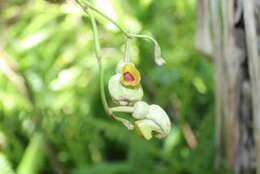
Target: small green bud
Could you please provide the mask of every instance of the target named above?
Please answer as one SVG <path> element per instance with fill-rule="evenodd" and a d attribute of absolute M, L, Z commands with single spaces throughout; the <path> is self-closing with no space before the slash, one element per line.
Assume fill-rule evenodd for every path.
<path fill-rule="evenodd" d="M 135 127 L 138 132 L 145 138 L 149 140 L 150 139 L 151 139 L 153 135 L 153 133 L 156 138 L 160 138 L 160 139 L 165 137 L 170 133 L 171 127 L 171 123 L 167 114 L 160 106 L 154 104 L 149 106 L 148 113 L 146 107 L 147 107 L 145 102 L 137 102 L 134 106 L 133 118 L 139 119 L 141 119 L 135 122 Z"/>
<path fill-rule="evenodd" d="M 146 118 L 147 115 L 149 111 L 149 105 L 145 102 L 141 101 L 137 101 L 139 102 L 136 102 L 134 106 L 134 110 L 132 114 L 132 116 L 136 119 L 142 119 Z"/>
<path fill-rule="evenodd" d="M 156 43 L 154 47 L 154 52 L 155 60 L 156 64 L 160 66 L 165 64 L 166 63 L 164 59 L 161 54 L 161 49 L 159 45 L 159 44 Z"/>

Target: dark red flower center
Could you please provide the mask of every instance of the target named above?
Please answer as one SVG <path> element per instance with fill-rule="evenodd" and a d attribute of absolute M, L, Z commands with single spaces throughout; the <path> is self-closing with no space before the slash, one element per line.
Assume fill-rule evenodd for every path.
<path fill-rule="evenodd" d="M 132 74 L 128 72 L 126 72 L 123 74 L 124 80 L 129 81 L 134 81 L 134 78 Z"/>

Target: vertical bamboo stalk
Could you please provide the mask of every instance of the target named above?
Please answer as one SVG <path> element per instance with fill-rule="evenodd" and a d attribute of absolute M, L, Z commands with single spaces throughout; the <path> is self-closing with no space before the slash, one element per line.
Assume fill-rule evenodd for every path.
<path fill-rule="evenodd" d="M 234 35 L 235 29 L 235 24 L 234 19 L 235 13 L 234 4 L 234 0 L 222 0 L 223 25 L 223 65 L 222 65 L 225 70 L 225 87 L 224 85 L 225 90 L 223 90 L 225 93 L 223 101 L 224 103 L 224 108 L 225 116 L 224 120 L 225 126 L 225 147 L 227 159 L 230 165 L 230 166 L 234 167 L 235 161 L 234 156 L 235 158 L 236 139 L 235 137 L 238 114 L 238 105 L 237 101 L 239 96 L 236 89 L 239 88 L 240 85 L 238 81 L 239 71 L 241 61 L 240 60 L 239 54 L 235 54 L 238 50 L 236 48 Z"/>
<path fill-rule="evenodd" d="M 223 96 L 222 98 L 223 93 L 222 90 L 223 88 L 220 82 L 221 82 L 223 77 L 222 60 L 221 60 L 223 56 L 222 47 L 222 39 L 221 22 L 219 12 L 219 0 L 210 0 L 210 1 L 211 23 L 213 39 L 213 48 L 214 46 L 213 53 L 214 62 L 215 88 L 215 100 L 216 104 L 215 117 L 215 151 L 216 155 L 215 162 L 215 167 L 216 173 L 219 168 L 221 160 L 221 150 L 223 127 L 222 129 L 223 117 L 223 101 L 222 103 Z"/>
<path fill-rule="evenodd" d="M 260 174 L 260 91 L 259 93 L 260 85 L 260 58 L 258 53 L 257 38 L 255 15 L 254 13 L 255 11 L 254 6 L 255 8 L 255 2 L 257 1 L 251 0 L 243 0 L 244 17 L 245 25 L 246 37 L 247 47 L 249 66 L 250 71 L 251 87 L 252 96 L 253 104 L 253 108 L 254 130 L 254 134 L 256 146 L 256 154 L 257 158 L 256 160 L 257 174 Z"/>

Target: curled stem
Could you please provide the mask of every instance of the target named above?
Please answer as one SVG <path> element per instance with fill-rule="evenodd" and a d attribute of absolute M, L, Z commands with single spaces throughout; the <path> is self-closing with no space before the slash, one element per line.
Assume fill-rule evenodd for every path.
<path fill-rule="evenodd" d="M 129 33 L 129 34 L 133 39 L 133 37 L 138 38 L 140 38 L 152 41 L 154 45 L 159 45 L 157 41 L 152 37 L 148 35 L 135 34 Z"/>
<path fill-rule="evenodd" d="M 102 16 L 113 24 L 126 36 L 128 42 L 129 39 L 138 38 L 144 39 L 152 41 L 154 45 L 155 55 L 155 61 L 158 65 L 162 65 L 166 63 L 165 62 L 163 58 L 161 56 L 161 52 L 160 47 L 157 41 L 152 37 L 148 35 L 136 34 L 130 33 L 127 31 L 122 27 L 115 21 L 111 18 L 99 10 L 97 9 L 87 1 L 85 0 L 75 0 L 85 11 L 89 8 L 97 13 Z"/>
<path fill-rule="evenodd" d="M 120 25 L 111 18 L 99 10 L 97 9 L 87 1 L 83 1 L 77 0 L 75 1 L 84 9 L 90 8 L 91 9 L 97 13 L 102 16 L 106 19 L 112 23 L 123 33 L 124 33 L 125 36 L 129 38 L 131 37 L 128 32 L 123 29 Z"/>
<path fill-rule="evenodd" d="M 140 38 L 152 41 L 154 45 L 154 59 L 157 65 L 161 65 L 165 64 L 165 60 L 163 58 L 161 54 L 161 49 L 158 42 L 152 37 L 147 35 L 134 34 L 130 34 L 131 37 Z"/>

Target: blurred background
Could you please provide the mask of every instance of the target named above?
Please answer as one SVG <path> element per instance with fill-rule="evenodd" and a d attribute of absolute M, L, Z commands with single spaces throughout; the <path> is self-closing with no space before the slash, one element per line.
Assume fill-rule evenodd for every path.
<path fill-rule="evenodd" d="M 160 67 L 156 66 L 153 60 L 153 48 L 151 43 L 143 40 L 134 40 L 131 44 L 131 55 L 142 75 L 142 80 L 146 101 L 159 104 L 166 110 L 170 117 L 173 126 L 170 135 L 162 140 L 153 139 L 148 141 L 128 130 L 117 122 L 110 119 L 103 110 L 98 89 L 98 69 L 94 54 L 92 33 L 89 19 L 75 2 L 58 0 L 14 0 L 10 1 L 0 0 L 0 153 L 0 174 L 45 174 L 49 173 L 96 174 L 171 174 L 209 174 L 213 173 L 214 149 L 214 116 L 213 77 L 212 64 L 195 49 L 194 42 L 196 19 L 196 0 L 188 0 L 161 1 L 155 0 L 93 0 L 92 3 L 103 12 L 114 19 L 129 32 L 147 34 L 155 37 L 160 45 L 167 64 Z M 98 25 L 105 67 L 105 77 L 106 83 L 110 76 L 114 74 L 116 64 L 122 58 L 125 38 L 113 25 L 101 17 L 97 16 Z"/>

